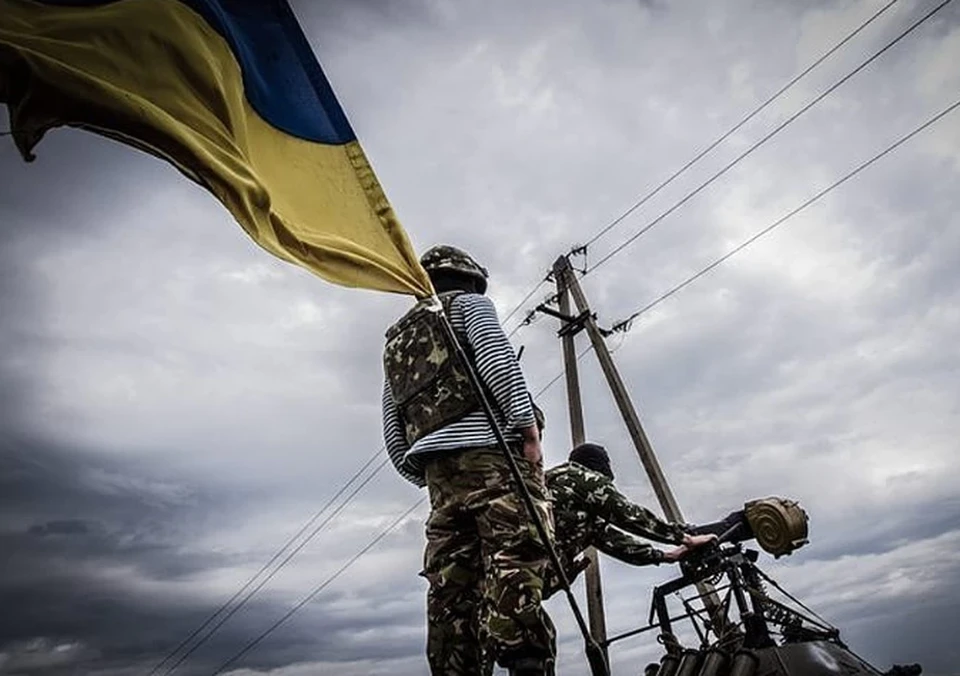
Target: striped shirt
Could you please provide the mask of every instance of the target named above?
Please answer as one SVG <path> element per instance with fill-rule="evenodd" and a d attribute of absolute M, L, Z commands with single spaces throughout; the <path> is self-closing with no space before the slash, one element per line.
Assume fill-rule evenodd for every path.
<path fill-rule="evenodd" d="M 523 438 L 518 430 L 535 424 L 532 401 L 514 351 L 501 327 L 493 302 L 481 294 L 465 293 L 455 297 L 450 304 L 450 321 L 457 335 L 466 338 L 473 352 L 475 365 L 480 378 L 493 398 L 491 402 L 498 425 L 509 443 L 521 443 Z M 389 457 L 401 475 L 418 486 L 425 486 L 423 467 L 433 454 L 469 448 L 496 446 L 496 437 L 482 410 L 472 412 L 460 420 L 424 436 L 411 446 L 407 443 L 404 428 L 387 382 L 384 382 L 382 403 L 384 438 Z"/>

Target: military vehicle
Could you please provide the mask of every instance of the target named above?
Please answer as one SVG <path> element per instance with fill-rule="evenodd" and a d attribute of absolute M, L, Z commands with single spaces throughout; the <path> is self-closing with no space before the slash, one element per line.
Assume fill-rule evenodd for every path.
<path fill-rule="evenodd" d="M 659 662 L 645 667 L 643 676 L 917 676 L 922 672 L 920 665 L 896 665 L 883 672 L 860 657 L 841 640 L 840 631 L 784 589 L 758 566 L 760 552 L 746 545 L 754 542 L 765 552 L 779 558 L 807 544 L 808 516 L 796 502 L 779 498 L 764 498 L 747 504 L 721 521 L 692 528 L 692 532 L 718 534 L 717 542 L 697 550 L 680 562 L 681 575 L 654 588 L 647 625 L 607 639 L 606 645 L 655 630 L 665 652 Z M 687 644 L 679 638 L 683 626 Z"/>

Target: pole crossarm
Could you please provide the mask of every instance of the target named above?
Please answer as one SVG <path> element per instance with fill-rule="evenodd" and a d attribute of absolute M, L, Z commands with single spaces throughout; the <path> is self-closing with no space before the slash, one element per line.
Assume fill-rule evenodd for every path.
<path fill-rule="evenodd" d="M 585 328 L 588 320 L 591 319 L 591 313 L 587 311 L 581 313 L 577 315 L 572 315 L 567 311 L 561 311 L 555 310 L 545 305 L 540 305 L 535 310 L 559 319 L 562 323 L 561 329 L 558 332 L 558 336 L 562 337 L 575 335 Z M 563 304 L 563 299 L 560 303 Z"/>

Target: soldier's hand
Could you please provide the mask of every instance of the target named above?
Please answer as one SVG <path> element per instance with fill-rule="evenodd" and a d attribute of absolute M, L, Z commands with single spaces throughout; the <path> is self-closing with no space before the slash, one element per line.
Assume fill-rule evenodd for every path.
<path fill-rule="evenodd" d="M 663 560 L 666 562 L 673 563 L 678 561 L 682 558 L 689 552 L 689 548 L 685 544 L 678 547 L 664 552 L 663 553 Z"/>
<path fill-rule="evenodd" d="M 568 572 L 569 578 L 571 582 L 582 572 L 590 566 L 591 562 L 585 555 L 581 557 L 577 558 L 572 562 L 572 569 Z"/>
<path fill-rule="evenodd" d="M 542 453 L 541 444 L 539 438 L 525 438 L 523 444 L 523 453 L 526 459 L 532 464 L 537 464 L 541 462 L 542 458 Z"/>
<path fill-rule="evenodd" d="M 532 464 L 537 464 L 541 462 L 542 458 L 541 440 L 539 428 L 535 425 L 520 429 L 523 441 L 523 453 L 526 459 Z"/>
<path fill-rule="evenodd" d="M 692 535 L 686 534 L 681 545 L 674 549 L 664 552 L 664 560 L 672 563 L 678 561 L 686 556 L 692 550 L 713 542 L 717 540 L 717 536 L 714 534 Z"/>
<path fill-rule="evenodd" d="M 690 549 L 694 549 L 713 542 L 719 538 L 716 534 L 709 533 L 707 534 L 695 535 L 685 534 L 682 545 Z"/>

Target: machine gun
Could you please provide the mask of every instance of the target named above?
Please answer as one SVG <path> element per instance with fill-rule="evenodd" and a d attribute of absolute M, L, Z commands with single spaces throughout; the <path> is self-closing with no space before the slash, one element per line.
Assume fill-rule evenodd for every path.
<path fill-rule="evenodd" d="M 680 562 L 681 576 L 654 588 L 647 626 L 609 638 L 607 644 L 659 628 L 658 640 L 666 650 L 659 663 L 648 665 L 645 676 L 880 676 L 884 674 L 853 653 L 841 640 L 839 631 L 780 586 L 756 565 L 761 553 L 744 545 L 755 542 L 762 550 L 778 558 L 787 555 L 807 543 L 808 517 L 796 502 L 775 497 L 749 502 L 744 508 L 720 521 L 688 529 L 693 533 L 715 533 L 718 540 L 694 551 Z M 697 592 L 697 583 L 710 582 L 720 607 L 708 607 L 705 594 Z M 696 643 L 684 645 L 675 629 L 681 621 L 693 628 Z M 919 665 L 894 666 L 886 675 L 921 674 Z M 671 616 L 668 598 L 678 597 L 684 612 Z M 682 596 L 689 589 L 693 595 Z"/>

